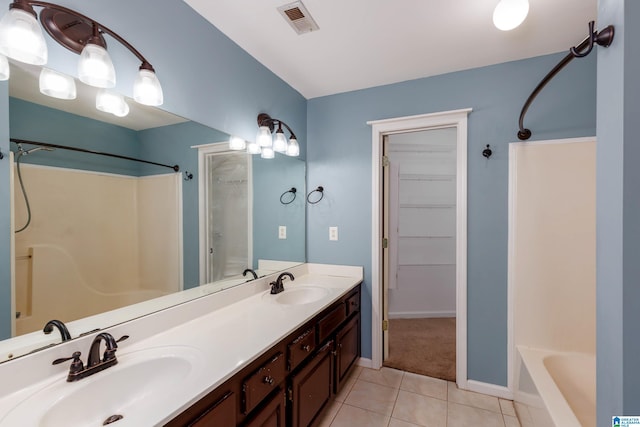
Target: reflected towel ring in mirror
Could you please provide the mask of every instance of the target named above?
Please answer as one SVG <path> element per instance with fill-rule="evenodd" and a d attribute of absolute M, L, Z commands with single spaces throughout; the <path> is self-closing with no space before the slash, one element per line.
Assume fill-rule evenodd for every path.
<path fill-rule="evenodd" d="M 280 198 L 280 202 L 285 205 L 287 205 L 291 203 L 295 200 L 296 196 L 297 190 L 294 186 L 289 190 L 288 190 L 281 194 Z"/>
<path fill-rule="evenodd" d="M 318 186 L 315 190 L 311 191 L 307 196 L 307 202 L 310 204 L 316 204 L 320 202 L 323 198 L 324 196 L 324 192 L 323 194 L 324 189 L 322 186 Z M 312 194 L 316 193 L 316 192 L 320 194 L 319 198 L 317 200 L 313 201 L 310 200 L 312 195 Z"/>
<path fill-rule="evenodd" d="M 0 151 L 0 159 L 1 161 L 4 157 L 4 154 Z"/>
<path fill-rule="evenodd" d="M 189 181 L 193 179 L 193 174 L 187 171 L 184 171 L 184 181 Z"/>

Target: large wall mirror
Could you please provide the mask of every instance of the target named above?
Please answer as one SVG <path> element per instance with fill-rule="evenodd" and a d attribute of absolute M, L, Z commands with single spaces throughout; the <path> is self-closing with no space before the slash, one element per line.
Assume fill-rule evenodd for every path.
<path fill-rule="evenodd" d="M 12 338 L 2 341 L 0 362 L 61 341 L 58 332 L 46 336 L 41 330 L 47 321 L 55 319 L 71 324 L 82 324 L 72 332 L 73 337 L 197 297 L 244 283 L 254 275 L 242 273 L 248 268 L 263 276 L 305 261 L 305 160 L 278 154 L 274 160 L 226 150 L 229 135 L 155 108 L 144 107 L 128 99 L 130 113 L 122 118 L 95 109 L 95 89 L 76 81 L 78 98 L 74 100 L 58 100 L 38 93 L 39 67 L 11 63 L 9 111 L 12 159 L 14 163 L 13 186 L 14 261 Z M 179 172 L 161 165 L 179 165 Z M 61 146 L 91 151 L 71 151 Z M 52 145 L 28 144 L 28 140 Z M 121 157 L 148 161 L 143 163 Z"/>

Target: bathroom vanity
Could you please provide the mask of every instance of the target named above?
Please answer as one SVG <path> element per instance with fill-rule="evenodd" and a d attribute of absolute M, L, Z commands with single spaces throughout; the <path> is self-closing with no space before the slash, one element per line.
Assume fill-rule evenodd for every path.
<path fill-rule="evenodd" d="M 269 284 L 276 276 L 265 277 L 102 330 L 117 338 L 127 334 L 130 338 L 118 344 L 116 365 L 76 382 L 66 382 L 70 362 L 52 366 L 52 361 L 80 351 L 84 360 L 97 332 L 0 364 L 0 426 L 73 425 L 101 425 L 108 420 L 112 426 L 312 426 L 340 388 L 360 357 L 360 284 L 363 279 L 362 267 L 304 264 L 288 270 L 296 277 L 294 281 L 284 280 L 284 292 L 272 296 Z"/>
<path fill-rule="evenodd" d="M 330 401 L 332 396 L 340 390 L 345 379 L 360 355 L 360 288 L 358 284 L 354 289 L 287 336 L 230 379 L 203 398 L 166 425 L 170 427 L 187 426 L 212 426 L 229 427 L 238 425 L 255 426 L 308 426 L 315 420 Z"/>

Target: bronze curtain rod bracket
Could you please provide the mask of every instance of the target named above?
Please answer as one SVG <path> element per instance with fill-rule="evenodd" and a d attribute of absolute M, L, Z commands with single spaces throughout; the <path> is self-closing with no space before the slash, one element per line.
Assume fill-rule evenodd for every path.
<path fill-rule="evenodd" d="M 589 36 L 578 45 L 570 48 L 570 52 L 551 70 L 535 88 L 524 104 L 519 117 L 519 130 L 516 136 L 522 141 L 527 140 L 531 137 L 532 133 L 530 129 L 524 127 L 524 117 L 528 109 L 535 98 L 555 75 L 559 72 L 570 62 L 575 58 L 579 58 L 586 57 L 592 50 L 595 44 L 604 47 L 610 46 L 614 38 L 615 31 L 612 25 L 607 26 L 599 32 L 595 30 L 595 21 L 589 21 Z"/>

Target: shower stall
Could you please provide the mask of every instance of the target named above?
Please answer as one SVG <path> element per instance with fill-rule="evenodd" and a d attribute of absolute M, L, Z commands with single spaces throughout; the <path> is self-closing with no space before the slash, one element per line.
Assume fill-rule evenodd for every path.
<path fill-rule="evenodd" d="M 22 160 L 31 158 L 42 161 L 49 153 L 38 147 L 24 151 L 20 146 L 15 155 L 13 182 L 14 268 L 13 302 L 15 314 L 12 327 L 14 336 L 42 329 L 48 320 L 57 319 L 67 322 L 182 290 L 182 179 L 179 173 L 145 176 L 130 176 L 32 164 Z"/>

